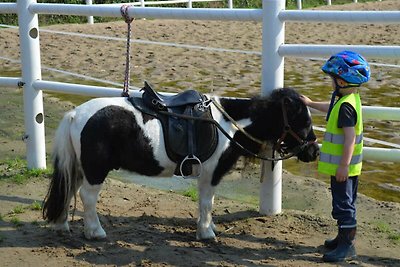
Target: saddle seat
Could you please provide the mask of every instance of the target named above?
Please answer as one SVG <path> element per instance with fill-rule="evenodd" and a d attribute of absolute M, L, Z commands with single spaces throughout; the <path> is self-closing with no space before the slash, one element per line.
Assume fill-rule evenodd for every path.
<path fill-rule="evenodd" d="M 129 97 L 128 100 L 141 112 L 156 118 L 160 121 L 162 126 L 166 151 L 169 158 L 177 164 L 174 174 L 188 178 L 197 178 L 201 173 L 201 164 L 209 158 L 215 151 L 218 141 L 217 127 L 208 121 L 201 120 L 201 118 L 212 118 L 211 109 L 203 103 L 208 100 L 206 96 L 194 90 L 188 90 L 176 95 L 169 96 L 161 94 L 155 91 L 149 83 L 145 82 L 142 89 L 143 93 L 141 97 Z M 200 165 L 200 172 L 193 173 L 193 165 Z M 177 116 L 183 114 L 185 118 Z"/>
<path fill-rule="evenodd" d="M 151 105 L 154 105 L 161 109 L 197 104 L 203 102 L 203 100 L 199 92 L 194 90 L 187 90 L 182 92 L 175 95 L 164 95 L 159 93 L 155 91 L 149 83 L 146 80 L 144 83 L 144 88 L 141 90 L 150 97 L 152 102 Z M 149 105 L 151 103 L 146 103 Z"/>

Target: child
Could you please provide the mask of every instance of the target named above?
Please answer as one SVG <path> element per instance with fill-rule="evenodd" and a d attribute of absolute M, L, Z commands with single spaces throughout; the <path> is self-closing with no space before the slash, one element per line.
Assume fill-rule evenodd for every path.
<path fill-rule="evenodd" d="M 338 262 L 356 257 L 354 244 L 356 229 L 356 208 L 355 203 L 357 195 L 358 177 L 361 173 L 362 162 L 363 134 L 362 109 L 361 102 L 357 87 L 369 80 L 370 76 L 370 69 L 366 60 L 359 54 L 349 51 L 343 51 L 331 57 L 321 69 L 331 77 L 333 90 L 331 102 L 315 102 L 306 96 L 302 96 L 303 102 L 308 106 L 327 113 L 327 124 L 318 165 L 318 172 L 331 175 L 332 213 L 332 217 L 337 220 L 338 228 L 338 234 L 334 239 L 326 240 L 324 246 L 332 251 L 323 254 L 323 260 L 327 262 Z M 338 99 L 335 104 L 336 96 Z"/>

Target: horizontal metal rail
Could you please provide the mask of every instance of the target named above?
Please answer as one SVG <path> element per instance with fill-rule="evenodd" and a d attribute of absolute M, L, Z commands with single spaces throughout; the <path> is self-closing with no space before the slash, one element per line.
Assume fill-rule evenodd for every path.
<path fill-rule="evenodd" d="M 16 87 L 20 86 L 22 82 L 22 78 L 18 77 L 0 77 L 0 86 L 7 87 Z"/>
<path fill-rule="evenodd" d="M 284 44 L 279 47 L 278 52 L 281 56 L 300 57 L 306 57 L 308 58 L 316 56 L 322 56 L 326 57 L 344 50 L 349 50 L 357 52 L 361 54 L 366 57 L 393 58 L 400 58 L 400 46 L 384 46 L 356 45 L 325 45 L 303 44 Z"/>
<path fill-rule="evenodd" d="M 282 21 L 318 22 L 343 23 L 368 23 L 391 24 L 396 24 L 400 23 L 400 11 L 337 11 L 315 10 L 283 10 L 279 13 L 278 18 Z"/>
<path fill-rule="evenodd" d="M 262 17 L 262 9 L 224 9 L 202 8 L 191 9 L 156 7 L 134 7 L 127 10 L 130 17 L 138 18 L 159 19 L 172 19 L 195 20 L 207 20 L 230 21 L 261 21 Z M 119 5 L 70 5 L 66 8 L 67 5 L 63 4 L 40 4 L 38 3 L 29 5 L 29 11 L 33 13 L 40 14 L 76 15 L 85 16 L 98 16 L 121 17 L 120 9 Z"/>
<path fill-rule="evenodd" d="M 0 14 L 13 14 L 17 13 L 17 4 L 15 3 L 0 3 Z"/>
<path fill-rule="evenodd" d="M 99 86 L 94 86 L 75 84 L 58 82 L 41 80 L 36 80 L 38 81 L 33 82 L 32 86 L 37 90 L 45 90 L 55 92 L 59 92 L 75 94 L 91 96 L 100 97 L 116 97 L 121 96 L 122 88 L 103 87 Z M 134 87 L 134 90 L 138 90 L 141 88 Z"/>
<path fill-rule="evenodd" d="M 386 148 L 365 147 L 363 149 L 363 158 L 367 160 L 385 162 L 395 162 L 399 163 L 400 161 L 400 149 Z"/>
<path fill-rule="evenodd" d="M 190 1 L 188 0 L 168 0 L 166 1 L 144 1 L 145 6 L 152 5 L 166 5 L 183 3 L 187 3 Z M 192 3 L 199 2 L 220 2 L 225 0 L 191 0 Z M 132 3 L 127 3 L 127 4 L 135 6 L 139 6 L 143 4 L 140 2 L 130 2 Z M 100 5 L 105 5 L 103 6 L 112 5 L 116 5 L 120 6 L 123 4 L 119 3 L 113 3 L 109 4 L 97 4 Z"/>

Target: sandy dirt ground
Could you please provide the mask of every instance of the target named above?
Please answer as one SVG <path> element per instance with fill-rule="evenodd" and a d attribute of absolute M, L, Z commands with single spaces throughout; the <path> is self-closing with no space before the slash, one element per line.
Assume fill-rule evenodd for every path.
<path fill-rule="evenodd" d="M 283 179 L 283 213 L 275 216 L 262 216 L 257 212 L 258 206 L 217 196 L 213 215 L 219 232 L 217 242 L 200 242 L 195 239 L 197 210 L 197 203 L 186 197 L 173 191 L 164 191 L 108 179 L 102 192 L 97 206 L 101 221 L 108 235 L 106 240 L 88 241 L 83 236 L 82 204 L 78 199 L 70 236 L 55 232 L 41 219 L 41 211 L 34 209 L 32 203 L 41 202 L 46 194 L 48 179 L 36 177 L 21 185 L 13 183 L 6 179 L 14 171 L 2 163 L 0 170 L 0 266 L 231 266 L 324 266 L 320 256 L 326 251 L 322 246 L 323 240 L 336 234 L 335 223 L 330 217 L 330 193 L 327 185 L 315 179 L 295 176 L 285 171 Z M 221 53 L 146 44 L 134 44 L 132 50 L 132 73 L 133 85 L 139 86 L 146 78 L 164 90 L 176 91 L 190 87 L 222 95 L 229 89 L 241 96 L 258 93 L 260 89 L 260 56 L 235 53 Z M 134 37 L 146 40 L 255 51 L 261 51 L 261 24 L 251 23 L 155 20 L 135 20 L 134 25 Z M 40 36 L 42 47 L 42 65 L 80 73 L 103 79 L 122 82 L 125 45 L 123 41 L 108 41 L 92 38 L 86 39 L 43 32 Z M 400 243 L 392 238 L 400 233 L 400 204 L 377 201 L 359 194 L 358 213 L 357 259 L 342 265 L 379 266 L 400 266 Z M 287 23 L 287 43 L 384 44 L 399 45 L 400 27 L 396 25 L 363 25 L 304 23 Z M 0 91 L 0 156 L 1 160 L 25 155 L 25 146 L 21 139 L 23 132 L 22 91 L 3 87 Z M 44 29 L 121 37 L 125 37 L 125 25 L 121 22 L 92 25 L 56 25 Z M 73 107 L 70 103 L 46 96 L 45 101 L 46 138 L 47 150 L 51 150 L 52 135 L 63 112 Z M 0 56 L 19 59 L 18 41 L 15 29 L 0 29 Z M 400 0 L 361 4 L 350 4 L 340 8 L 348 10 L 400 10 Z M 288 72 L 302 72 L 304 81 L 315 75 L 313 69 L 318 69 L 319 63 L 309 69 L 302 66 L 303 61 L 287 59 Z M 370 81 L 377 86 L 390 82 L 399 85 L 399 76 L 387 79 L 383 70 L 380 79 Z M 252 181 L 259 175 L 257 167 L 244 169 L 242 179 Z M 9 61 L 1 61 L 4 71 L 12 73 L 19 70 L 19 65 Z M 45 78 L 59 79 L 58 74 L 43 72 Z M 234 170 L 225 179 L 235 179 L 239 170 Z M 393 63 L 398 64 L 399 59 L 389 59 Z"/>

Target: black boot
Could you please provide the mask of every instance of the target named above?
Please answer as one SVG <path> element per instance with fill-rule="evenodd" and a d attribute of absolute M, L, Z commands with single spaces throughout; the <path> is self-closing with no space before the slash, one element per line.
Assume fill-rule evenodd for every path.
<path fill-rule="evenodd" d="M 354 243 L 355 243 L 356 227 L 352 227 L 354 228 L 339 228 L 339 232 L 337 238 L 337 248 L 323 255 L 323 261 L 328 262 L 341 262 L 345 260 L 349 260 L 354 258 L 356 257 L 356 253 Z"/>
<path fill-rule="evenodd" d="M 324 247 L 331 250 L 336 248 L 338 244 L 338 236 L 334 237 L 336 238 L 330 239 L 325 240 L 324 245 Z"/>

